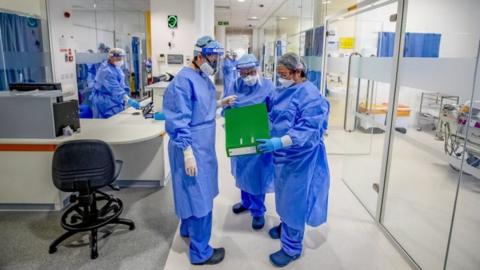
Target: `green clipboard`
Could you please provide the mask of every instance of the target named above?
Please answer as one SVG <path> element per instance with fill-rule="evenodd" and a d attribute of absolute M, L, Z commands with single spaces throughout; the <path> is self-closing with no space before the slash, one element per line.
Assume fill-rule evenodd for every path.
<path fill-rule="evenodd" d="M 227 109 L 224 114 L 225 120 L 226 146 L 227 157 L 254 154 L 258 153 L 257 147 L 258 143 L 255 141 L 258 139 L 269 139 L 270 135 L 268 115 L 267 108 L 265 103 L 261 103 L 259 104 L 236 108 Z"/>

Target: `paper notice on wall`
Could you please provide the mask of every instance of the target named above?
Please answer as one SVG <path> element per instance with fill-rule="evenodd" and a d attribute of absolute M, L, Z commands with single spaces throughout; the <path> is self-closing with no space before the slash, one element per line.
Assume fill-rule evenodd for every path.
<path fill-rule="evenodd" d="M 340 37 L 339 40 L 339 48 L 342 49 L 354 49 L 355 45 L 355 38 L 351 37 Z"/>

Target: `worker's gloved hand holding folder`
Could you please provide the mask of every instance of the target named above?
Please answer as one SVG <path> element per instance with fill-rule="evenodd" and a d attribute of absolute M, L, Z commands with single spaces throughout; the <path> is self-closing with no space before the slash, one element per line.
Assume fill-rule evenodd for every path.
<path fill-rule="evenodd" d="M 233 108 L 225 110 L 225 121 L 226 145 L 227 157 L 254 154 L 260 153 L 257 149 L 258 144 L 257 139 L 266 139 L 270 138 L 268 114 L 266 104 L 264 103 L 237 108 Z"/>

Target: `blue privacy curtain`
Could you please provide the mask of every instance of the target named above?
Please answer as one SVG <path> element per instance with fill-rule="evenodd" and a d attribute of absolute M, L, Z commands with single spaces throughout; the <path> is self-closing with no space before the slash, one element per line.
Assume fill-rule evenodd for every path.
<path fill-rule="evenodd" d="M 141 69 L 140 60 L 141 62 L 140 48 L 141 44 L 140 43 L 140 39 L 137 37 L 132 37 L 132 53 L 133 71 L 135 75 L 134 80 L 135 89 L 132 89 L 133 91 L 138 93 L 141 88 L 140 83 L 140 67 Z"/>
<path fill-rule="evenodd" d="M 323 26 L 312 29 L 305 31 L 305 39 L 304 54 L 306 59 L 313 61 L 320 61 L 320 56 L 321 58 L 323 52 L 324 34 L 324 27 Z M 316 86 L 320 89 L 321 83 L 321 72 L 318 70 L 312 68 L 312 63 L 307 61 L 308 70 L 306 75 L 307 75 L 308 80 L 312 82 Z M 321 66 L 321 63 L 317 63 L 317 65 Z"/>
<path fill-rule="evenodd" d="M 42 53 L 44 50 L 42 40 L 41 22 L 39 19 L 0 12 L 0 90 L 8 89 L 8 83 L 21 82 L 45 82 L 46 78 L 45 66 Z"/>
<path fill-rule="evenodd" d="M 413 33 L 407 32 L 405 35 L 404 57 L 431 57 L 438 58 L 441 38 L 441 34 L 431 33 Z M 395 37 L 395 33 L 391 32 L 380 32 L 378 36 L 378 40 L 377 53 L 378 57 L 392 57 L 393 53 Z"/>

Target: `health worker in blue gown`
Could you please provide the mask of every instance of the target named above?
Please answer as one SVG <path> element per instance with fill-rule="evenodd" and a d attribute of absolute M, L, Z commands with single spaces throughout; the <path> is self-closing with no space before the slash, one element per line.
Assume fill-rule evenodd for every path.
<path fill-rule="evenodd" d="M 109 51 L 108 59 L 103 62 L 98 69 L 95 79 L 94 88 L 90 96 L 93 118 L 109 118 L 112 116 L 117 114 L 125 109 L 125 105 L 128 104 L 136 109 L 140 109 L 140 105 L 139 102 L 129 97 L 130 90 L 125 81 L 125 75 L 121 68 L 124 65 L 125 51 L 119 48 L 114 48 Z"/>
<path fill-rule="evenodd" d="M 168 153 L 172 175 L 173 195 L 176 215 L 181 219 L 180 232 L 181 236 L 190 239 L 189 252 L 190 262 L 195 265 L 210 264 L 219 264 L 223 259 L 226 251 L 222 248 L 212 248 L 209 244 L 212 226 L 212 215 L 213 201 L 218 193 L 218 168 L 215 147 L 215 140 L 216 124 L 215 119 L 217 107 L 229 105 L 234 102 L 235 97 L 227 97 L 217 102 L 215 86 L 209 77 L 216 73 L 217 65 L 223 52 L 222 45 L 207 35 L 197 40 L 194 51 L 194 58 L 190 66 L 183 67 L 168 86 L 164 94 L 163 111 L 166 121 L 166 130 L 170 138 L 168 146 Z"/>
<path fill-rule="evenodd" d="M 320 93 L 319 89 L 305 78 L 306 68 L 302 59 L 294 53 L 286 53 L 278 59 L 277 72 L 281 86 L 277 88 L 269 105 L 272 138 L 259 140 L 259 150 L 266 153 L 273 152 L 275 169 L 275 195 L 276 209 L 282 223 L 268 231 L 272 239 L 281 239 L 281 250 L 270 255 L 270 260 L 275 266 L 282 267 L 299 258 L 302 252 L 302 243 L 306 224 L 315 227 L 325 223 L 327 218 L 329 183 L 329 169 L 323 136 L 328 126 L 329 103 Z"/>
<path fill-rule="evenodd" d="M 231 158 L 231 172 L 236 181 L 236 186 L 241 190 L 241 201 L 232 207 L 233 213 L 238 214 L 249 211 L 252 217 L 252 228 L 258 230 L 264 228 L 265 220 L 264 216 L 266 211 L 265 202 L 265 194 L 273 191 L 273 159 L 272 154 L 267 153 L 262 155 L 250 155 L 234 157 Z M 264 103 L 272 94 L 275 88 L 272 82 L 265 78 L 260 76 L 258 68 L 258 61 L 253 54 L 244 54 L 238 61 L 236 67 L 239 74 L 239 77 L 231 87 L 225 90 L 224 96 L 234 95 L 238 97 L 235 102 L 231 107 L 235 108 Z"/>
<path fill-rule="evenodd" d="M 231 87 L 236 80 L 238 76 L 236 71 L 237 59 L 236 61 L 237 56 L 236 52 L 232 51 L 231 51 L 226 54 L 226 55 L 223 66 L 223 75 L 224 89 L 227 89 Z"/>

